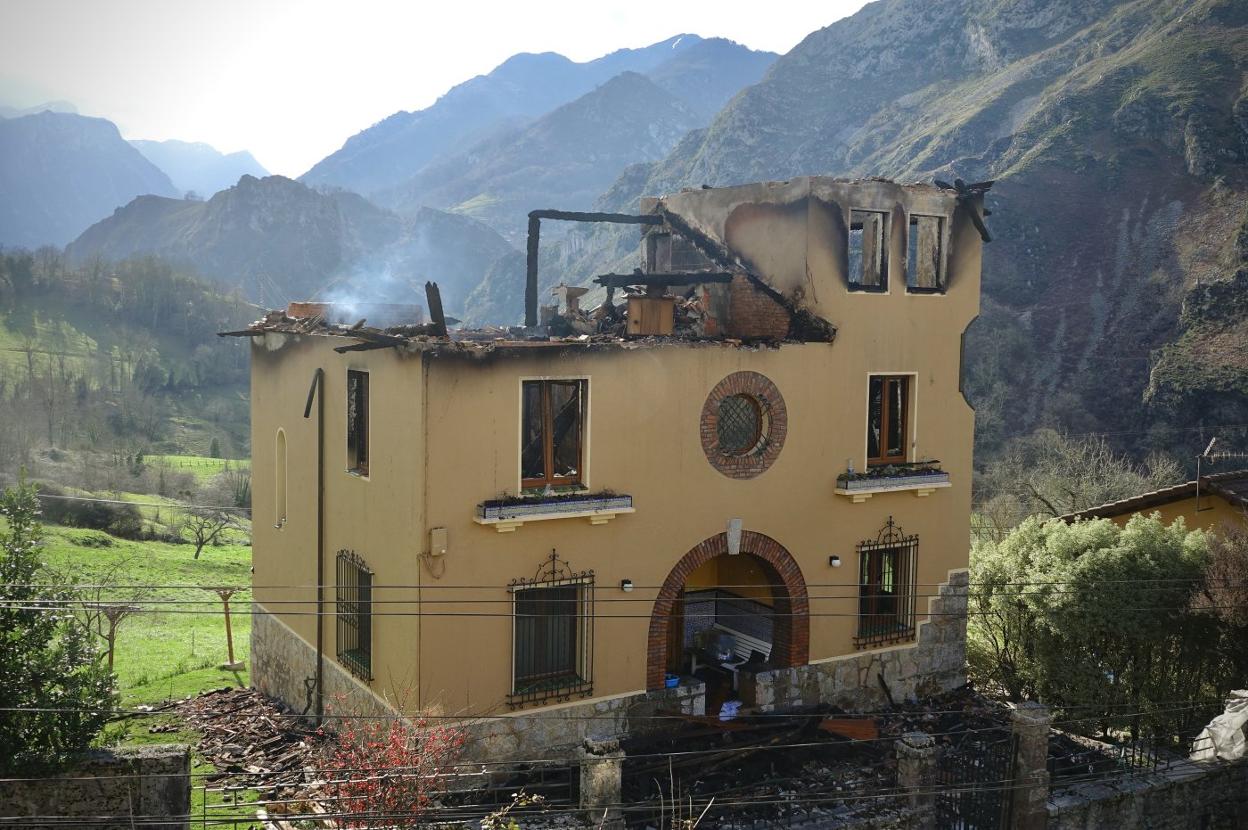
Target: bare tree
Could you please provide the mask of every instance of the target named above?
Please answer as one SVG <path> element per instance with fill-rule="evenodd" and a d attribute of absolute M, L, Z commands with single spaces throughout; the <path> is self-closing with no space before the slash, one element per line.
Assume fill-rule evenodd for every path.
<path fill-rule="evenodd" d="M 1060 516 L 1176 483 L 1183 479 L 1183 468 L 1171 458 L 1157 454 L 1151 455 L 1141 463 L 1115 452 L 1103 438 L 1070 438 L 1047 428 L 1012 442 L 1006 453 L 984 475 L 977 487 L 979 500 L 986 501 L 1002 496 L 1013 496 L 1014 502 L 998 505 L 1004 513 L 1019 507 L 1016 522 L 1028 515 Z"/>
<path fill-rule="evenodd" d="M 123 585 L 123 581 L 133 561 L 133 557 L 125 557 L 92 579 L 92 584 L 79 589 L 81 616 L 84 626 L 104 640 L 107 648 L 107 664 L 110 672 L 113 668 L 118 634 L 122 621 L 143 610 L 139 603 L 152 592 L 148 588 Z M 60 577 L 67 583 L 73 582 L 69 574 L 61 573 Z"/>
<path fill-rule="evenodd" d="M 230 511 L 213 508 L 195 508 L 187 510 L 181 523 L 182 534 L 195 546 L 194 559 L 198 559 L 205 545 L 220 543 L 225 532 L 240 527 L 237 516 Z"/>

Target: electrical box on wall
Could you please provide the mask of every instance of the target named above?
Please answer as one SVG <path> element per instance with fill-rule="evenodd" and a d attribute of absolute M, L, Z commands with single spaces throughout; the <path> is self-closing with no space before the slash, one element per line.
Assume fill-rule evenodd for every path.
<path fill-rule="evenodd" d="M 448 532 L 446 528 L 442 527 L 430 529 L 430 555 L 436 557 L 445 555 L 448 550 Z"/>

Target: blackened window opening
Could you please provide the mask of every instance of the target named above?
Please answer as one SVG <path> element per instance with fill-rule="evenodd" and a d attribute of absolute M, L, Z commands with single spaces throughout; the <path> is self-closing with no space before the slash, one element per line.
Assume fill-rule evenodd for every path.
<path fill-rule="evenodd" d="M 942 290 L 944 281 L 943 250 L 943 217 L 914 214 L 910 216 L 909 230 L 907 238 L 907 289 L 918 292 Z"/>
<path fill-rule="evenodd" d="M 347 377 L 347 441 L 348 471 L 368 476 L 369 466 L 369 377 L 367 372 L 349 369 Z"/>
<path fill-rule="evenodd" d="M 874 466 L 907 462 L 907 427 L 909 403 L 909 378 L 905 376 L 871 376 L 869 383 L 867 438 L 868 446 L 868 464 Z"/>
<path fill-rule="evenodd" d="M 905 537 L 893 532 L 890 519 L 889 534 L 874 542 L 864 542 L 859 545 L 860 593 L 858 635 L 854 638 L 856 647 L 862 648 L 914 639 L 916 606 L 915 588 L 917 569 L 918 536 Z"/>
<path fill-rule="evenodd" d="M 718 446 L 721 453 L 731 456 L 746 455 L 758 449 L 764 436 L 764 420 L 762 407 L 759 402 L 750 395 L 739 394 L 726 397 L 719 404 L 716 425 Z"/>
<path fill-rule="evenodd" d="M 552 485 L 573 485 L 583 483 L 583 442 L 587 387 L 587 380 L 524 381 L 522 395 L 522 433 L 521 470 L 522 484 L 525 488 Z"/>
<path fill-rule="evenodd" d="M 875 211 L 851 210 L 851 218 L 848 243 L 848 279 L 851 288 L 882 291 L 887 289 L 888 248 L 889 244 L 889 214 Z"/>
<path fill-rule="evenodd" d="M 336 652 L 339 663 L 346 667 L 354 674 L 362 679 L 371 680 L 371 641 L 372 627 L 371 610 L 372 572 L 360 557 L 353 552 L 344 550 L 337 553 L 336 610 Z"/>

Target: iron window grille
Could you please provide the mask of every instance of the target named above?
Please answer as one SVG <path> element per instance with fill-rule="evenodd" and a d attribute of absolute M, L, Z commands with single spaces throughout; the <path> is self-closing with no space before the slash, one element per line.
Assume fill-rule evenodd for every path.
<path fill-rule="evenodd" d="M 373 573 L 361 558 L 354 551 L 340 550 L 337 555 L 336 608 L 336 652 L 338 661 L 355 675 L 365 680 L 372 680 L 371 663 L 372 630 L 371 607 Z"/>
<path fill-rule="evenodd" d="M 736 394 L 724 398 L 719 404 L 716 426 L 718 443 L 721 454 L 732 456 L 746 455 L 763 450 L 766 444 L 766 431 L 765 418 L 762 405 L 753 396 L 746 394 Z"/>
<path fill-rule="evenodd" d="M 347 447 L 348 471 L 367 477 L 369 470 L 369 375 L 366 371 L 349 370 L 347 374 Z"/>
<path fill-rule="evenodd" d="M 532 578 L 512 580 L 508 588 L 513 598 L 512 692 L 508 696 L 509 705 L 516 706 L 538 702 L 556 702 L 592 694 L 594 607 L 594 572 L 590 570 L 576 573 L 553 550 Z"/>
<path fill-rule="evenodd" d="M 865 540 L 858 545 L 860 575 L 858 632 L 854 640 L 855 647 L 860 649 L 913 640 L 915 636 L 918 535 L 906 536 L 890 517 L 875 540 Z"/>

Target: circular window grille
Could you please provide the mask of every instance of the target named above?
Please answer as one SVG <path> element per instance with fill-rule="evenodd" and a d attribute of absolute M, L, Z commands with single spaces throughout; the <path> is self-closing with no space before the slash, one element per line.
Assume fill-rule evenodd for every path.
<path fill-rule="evenodd" d="M 787 430 L 787 413 L 784 401 L 777 387 L 766 377 L 756 372 L 744 371 L 734 373 L 721 380 L 710 393 L 702 409 L 700 427 L 702 445 L 708 460 L 715 469 L 732 478 L 747 479 L 759 475 L 770 467 L 782 448 Z"/>
<path fill-rule="evenodd" d="M 734 456 L 744 455 L 756 449 L 764 435 L 764 422 L 761 405 L 753 397 L 743 394 L 735 394 L 720 400 L 718 411 L 717 432 L 719 451 L 725 455 Z"/>

